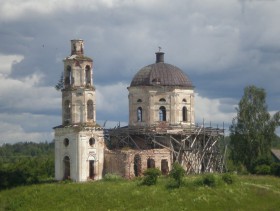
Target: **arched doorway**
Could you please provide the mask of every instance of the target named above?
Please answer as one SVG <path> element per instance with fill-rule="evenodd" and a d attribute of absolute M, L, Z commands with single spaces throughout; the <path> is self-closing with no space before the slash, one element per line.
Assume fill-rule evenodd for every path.
<path fill-rule="evenodd" d="M 90 179 L 94 179 L 95 174 L 94 169 L 94 160 L 90 160 L 89 163 L 89 177 Z"/>
<path fill-rule="evenodd" d="M 138 154 L 134 156 L 134 174 L 136 177 L 141 176 L 142 171 L 141 166 L 141 159 L 140 154 L 139 156 Z"/>
<path fill-rule="evenodd" d="M 65 156 L 63 160 L 64 168 L 64 178 L 62 179 L 70 179 L 70 158 L 67 156 Z"/>

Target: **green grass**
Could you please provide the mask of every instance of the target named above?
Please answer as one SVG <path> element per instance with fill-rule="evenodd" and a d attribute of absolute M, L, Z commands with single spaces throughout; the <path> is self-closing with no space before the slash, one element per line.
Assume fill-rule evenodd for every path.
<path fill-rule="evenodd" d="M 236 182 L 230 185 L 223 183 L 220 176 L 215 176 L 219 180 L 215 187 L 204 186 L 199 182 L 203 178 L 200 176 L 189 176 L 184 179 L 184 184 L 182 187 L 173 189 L 167 188 L 170 181 L 165 178 L 160 178 L 156 186 L 140 186 L 140 180 L 126 181 L 127 180 L 106 181 L 101 181 L 86 183 L 54 183 L 19 187 L 8 190 L 4 190 L 0 191 L 0 210 L 49 210 L 53 211 L 58 210 L 76 210 L 74 211 L 94 210 L 159 210 L 163 211 L 168 210 L 257 210 L 279 210 L 280 206 L 280 178 L 265 176 L 247 176 L 237 177 Z"/>

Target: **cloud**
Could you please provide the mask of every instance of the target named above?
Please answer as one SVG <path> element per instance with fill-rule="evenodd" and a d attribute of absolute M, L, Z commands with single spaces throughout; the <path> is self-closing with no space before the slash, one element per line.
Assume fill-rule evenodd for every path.
<path fill-rule="evenodd" d="M 55 116 L 60 120 L 53 125 L 59 124 L 61 120 L 61 94 L 53 89 L 58 80 L 63 69 L 63 59 L 70 54 L 70 40 L 77 38 L 85 39 L 85 54 L 94 59 L 94 82 L 97 89 L 97 119 L 115 123 L 119 121 L 125 123 L 128 119 L 128 93 L 126 88 L 138 70 L 145 66 L 155 62 L 155 53 L 160 45 L 165 53 L 165 62 L 179 67 L 189 76 L 196 88 L 197 97 L 196 102 L 196 115 L 198 123 L 204 119 L 209 122 L 231 122 L 231 117 L 235 111 L 234 107 L 241 97 L 245 86 L 253 84 L 264 88 L 267 92 L 267 101 L 270 110 L 279 110 L 280 96 L 278 78 L 280 78 L 280 43 L 278 39 L 280 35 L 280 30 L 278 26 L 280 1 L 238 0 L 112 0 L 82 0 L 78 2 L 73 0 L 50 1 L 22 0 L 2 0 L 0 10 L 0 95 L 1 99 L 0 110 L 1 114 L 20 114 Z M 26 132 L 23 121 L 16 125 Z M 31 132 L 37 133 L 35 128 Z M 25 115 L 21 117 L 30 118 Z M 16 118 L 11 115 L 11 119 Z"/>
<path fill-rule="evenodd" d="M 25 58 L 21 55 L 1 55 L 0 53 L 0 75 L 5 76 L 9 75 L 11 72 L 13 64 L 14 65 L 22 61 Z"/>

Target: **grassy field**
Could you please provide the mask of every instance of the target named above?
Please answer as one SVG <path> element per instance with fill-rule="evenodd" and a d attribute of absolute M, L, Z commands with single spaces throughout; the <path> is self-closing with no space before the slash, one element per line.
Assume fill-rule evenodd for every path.
<path fill-rule="evenodd" d="M 223 183 L 220 176 L 216 176 L 218 181 L 215 187 L 209 187 L 200 184 L 201 176 L 191 176 L 185 178 L 184 186 L 179 188 L 168 188 L 170 180 L 166 178 L 160 178 L 156 186 L 141 186 L 139 180 L 129 181 L 122 180 L 114 181 L 101 181 L 85 183 L 55 183 L 18 187 L 13 189 L 0 191 L 0 210 L 53 210 L 76 210 L 143 210 L 209 210 L 280 210 L 280 178 L 265 176 L 267 177 L 255 176 L 242 176 L 238 177 L 235 183 L 230 185 Z"/>

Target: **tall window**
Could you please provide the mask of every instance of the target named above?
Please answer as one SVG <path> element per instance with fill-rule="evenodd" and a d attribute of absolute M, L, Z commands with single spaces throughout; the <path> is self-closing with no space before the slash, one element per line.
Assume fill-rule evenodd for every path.
<path fill-rule="evenodd" d="M 137 112 L 137 120 L 138 122 L 142 122 L 142 108 L 140 107 L 138 107 Z"/>
<path fill-rule="evenodd" d="M 65 121 L 69 121 L 71 118 L 71 107 L 69 99 L 68 101 L 67 99 L 64 103 L 64 119 Z"/>
<path fill-rule="evenodd" d="M 162 105 L 159 109 L 159 121 L 166 121 L 166 108 L 163 106 Z"/>
<path fill-rule="evenodd" d="M 187 108 L 184 106 L 182 109 L 182 118 L 185 123 L 187 120 Z"/>
<path fill-rule="evenodd" d="M 85 71 L 85 78 L 86 84 L 91 84 L 91 74 L 90 67 L 91 66 L 87 65 Z"/>
<path fill-rule="evenodd" d="M 88 100 L 87 103 L 87 119 L 93 119 L 93 101 L 92 100 Z"/>
<path fill-rule="evenodd" d="M 64 179 L 70 179 L 70 158 L 67 156 L 65 156 L 63 160 L 64 168 Z"/>
<path fill-rule="evenodd" d="M 65 79 L 65 85 L 69 85 L 73 83 L 72 75 L 72 71 L 71 66 L 68 65 L 66 70 Z"/>

